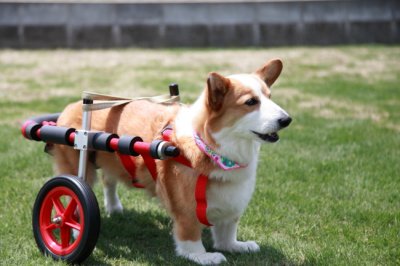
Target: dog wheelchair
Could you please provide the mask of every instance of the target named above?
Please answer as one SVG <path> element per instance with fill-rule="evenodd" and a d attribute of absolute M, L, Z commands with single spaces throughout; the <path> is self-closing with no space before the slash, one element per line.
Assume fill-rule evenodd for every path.
<path fill-rule="evenodd" d="M 60 113 L 44 115 L 28 119 L 21 128 L 22 135 L 29 140 L 40 141 L 50 144 L 58 144 L 70 146 L 79 151 L 79 164 L 77 176 L 67 175 L 60 175 L 52 178 L 46 182 L 40 190 L 34 203 L 32 217 L 32 226 L 35 240 L 40 251 L 45 255 L 50 256 L 56 260 L 63 260 L 69 263 L 79 263 L 85 260 L 92 252 L 98 239 L 100 228 L 100 212 L 96 197 L 90 186 L 86 182 L 86 171 L 89 151 L 115 152 L 120 155 L 137 156 L 161 160 L 169 158 L 177 158 L 181 151 L 167 140 L 155 140 L 149 143 L 145 142 L 138 136 L 119 136 L 113 133 L 91 131 L 91 116 L 93 111 L 129 103 L 133 100 L 147 99 L 159 103 L 174 103 L 179 101 L 179 90 L 177 84 L 170 84 L 169 89 L 169 95 L 144 98 L 129 99 L 84 92 L 82 98 L 83 108 L 81 129 L 62 127 L 56 124 Z M 140 187 L 140 183 L 132 185 Z"/>

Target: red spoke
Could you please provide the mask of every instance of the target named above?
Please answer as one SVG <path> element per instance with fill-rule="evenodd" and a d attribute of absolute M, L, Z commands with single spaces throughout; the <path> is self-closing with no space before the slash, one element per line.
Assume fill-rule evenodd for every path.
<path fill-rule="evenodd" d="M 68 220 L 70 221 L 67 221 L 64 223 L 65 225 L 70 227 L 79 231 L 81 231 L 81 225 L 78 223 L 72 220 Z"/>
<path fill-rule="evenodd" d="M 51 223 L 52 224 L 45 225 L 43 226 L 44 230 L 50 231 L 50 232 L 56 229 L 57 229 L 57 224 Z"/>
<path fill-rule="evenodd" d="M 65 226 L 61 227 L 61 233 L 60 231 L 61 240 L 61 244 L 62 248 L 67 248 L 70 244 L 70 239 L 71 235 L 70 228 L 69 228 Z"/>
<path fill-rule="evenodd" d="M 77 206 L 77 203 L 75 199 L 71 198 L 71 200 L 68 205 L 66 209 L 65 210 L 65 214 L 64 212 L 65 217 L 71 217 L 71 216 L 75 210 Z"/>
<path fill-rule="evenodd" d="M 56 209 L 57 215 L 59 215 L 63 214 L 65 210 L 64 211 L 64 207 L 59 198 L 60 197 L 53 197 L 51 198 L 54 208 Z"/>

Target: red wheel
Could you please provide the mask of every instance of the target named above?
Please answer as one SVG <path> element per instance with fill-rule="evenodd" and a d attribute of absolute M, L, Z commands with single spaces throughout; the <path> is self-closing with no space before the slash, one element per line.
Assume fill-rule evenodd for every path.
<path fill-rule="evenodd" d="M 100 226 L 100 216 L 98 204 L 95 196 L 92 190 L 84 181 L 79 178 L 71 176 L 60 176 L 51 179 L 46 183 L 39 192 L 33 208 L 33 217 L 32 222 L 35 239 L 39 248 L 44 254 L 49 255 L 58 260 L 59 259 L 67 261 L 71 263 L 77 263 L 83 261 L 90 255 L 94 248 L 98 237 Z"/>

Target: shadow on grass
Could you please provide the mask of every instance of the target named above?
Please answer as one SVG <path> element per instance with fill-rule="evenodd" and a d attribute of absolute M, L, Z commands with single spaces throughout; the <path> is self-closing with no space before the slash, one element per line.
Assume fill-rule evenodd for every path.
<path fill-rule="evenodd" d="M 171 233 L 170 219 L 162 214 L 149 211 L 147 212 L 139 212 L 135 210 L 125 210 L 123 214 L 116 214 L 109 217 L 102 217 L 101 232 L 96 247 L 95 254 L 89 257 L 85 264 L 90 265 L 110 265 L 130 262 L 135 263 L 148 263 L 151 265 L 180 265 L 185 264 L 185 260 L 176 257 L 174 251 L 174 246 Z"/>
<path fill-rule="evenodd" d="M 102 222 L 100 236 L 96 246 L 95 254 L 89 257 L 85 264 L 90 265 L 108 265 L 130 263 L 145 263 L 151 265 L 198 265 L 185 259 L 180 258 L 175 255 L 175 249 L 171 232 L 172 225 L 169 218 L 161 214 L 152 212 L 138 212 L 134 210 L 124 210 L 124 214 L 118 214 L 111 217 L 102 217 Z M 235 254 L 224 252 L 224 254 L 227 258 L 229 265 L 295 265 L 286 259 L 283 253 L 271 246 L 267 245 L 261 245 L 261 249 L 259 253 L 245 254 Z M 207 250 L 213 251 L 212 246 L 211 234 L 209 230 L 205 230 L 203 237 L 203 241 Z"/>

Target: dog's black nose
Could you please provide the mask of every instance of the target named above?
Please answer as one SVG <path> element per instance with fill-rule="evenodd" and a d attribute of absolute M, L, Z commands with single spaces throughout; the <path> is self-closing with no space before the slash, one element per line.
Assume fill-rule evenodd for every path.
<path fill-rule="evenodd" d="M 288 117 L 278 119 L 278 121 L 279 125 L 283 128 L 288 126 L 291 123 L 292 119 L 291 117 L 287 116 Z"/>

